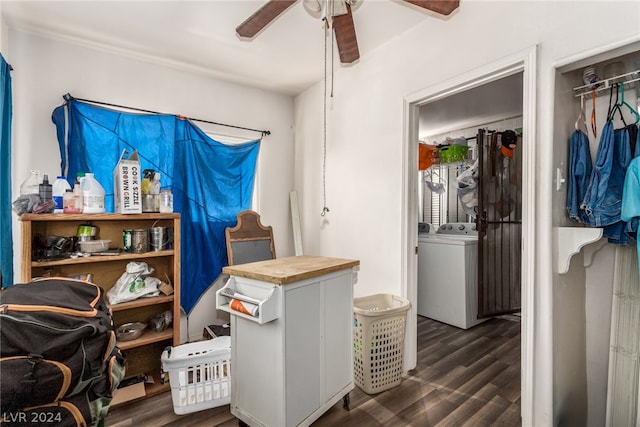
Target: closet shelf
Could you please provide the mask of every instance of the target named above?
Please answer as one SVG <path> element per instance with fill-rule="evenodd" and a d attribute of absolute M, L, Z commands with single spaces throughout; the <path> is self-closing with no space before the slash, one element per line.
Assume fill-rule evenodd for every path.
<path fill-rule="evenodd" d="M 581 248 L 585 247 L 584 254 L 584 267 L 590 266 L 594 255 L 607 241 L 601 238 L 603 234 L 602 228 L 572 227 L 556 227 L 554 230 L 554 238 L 557 251 L 557 255 L 558 273 L 565 274 L 568 272 L 571 259 L 574 255 L 580 252 Z M 589 244 L 598 242 L 595 246 Z"/>
<path fill-rule="evenodd" d="M 574 87 L 572 91 L 577 92 L 574 96 L 579 97 L 586 95 L 592 95 L 593 91 L 597 93 L 609 89 L 613 85 L 618 83 L 626 85 L 635 82 L 640 81 L 640 70 L 634 70 L 634 71 L 627 73 L 600 80 L 595 83 Z"/>

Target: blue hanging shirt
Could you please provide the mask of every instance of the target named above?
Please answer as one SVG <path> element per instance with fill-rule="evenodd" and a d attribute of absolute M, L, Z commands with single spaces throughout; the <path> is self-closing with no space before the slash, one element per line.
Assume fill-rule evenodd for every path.
<path fill-rule="evenodd" d="M 589 182 L 592 172 L 593 164 L 590 152 L 589 141 L 587 135 L 580 130 L 576 130 L 570 137 L 570 146 L 568 183 L 566 205 L 568 213 L 571 219 L 585 224 L 589 224 L 589 218 L 580 203 L 584 200 Z"/>
<path fill-rule="evenodd" d="M 624 183 L 621 212 L 621 220 L 630 222 L 635 218 L 640 217 L 640 156 L 633 159 L 628 167 Z M 640 240 L 636 239 L 638 246 L 639 267 L 640 265 Z"/>

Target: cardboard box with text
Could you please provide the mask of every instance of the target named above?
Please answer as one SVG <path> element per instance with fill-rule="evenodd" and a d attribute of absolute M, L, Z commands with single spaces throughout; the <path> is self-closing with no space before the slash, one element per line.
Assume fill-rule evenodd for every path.
<path fill-rule="evenodd" d="M 115 213 L 134 214 L 142 213 L 141 183 L 142 177 L 138 154 L 136 150 L 126 159 L 127 150 L 124 150 L 113 172 Z"/>

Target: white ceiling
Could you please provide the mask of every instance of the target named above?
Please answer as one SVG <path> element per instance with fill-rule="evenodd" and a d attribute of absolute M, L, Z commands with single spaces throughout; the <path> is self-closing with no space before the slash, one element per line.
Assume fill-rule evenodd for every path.
<path fill-rule="evenodd" d="M 6 26 L 111 50 L 148 60 L 191 70 L 222 79 L 292 95 L 299 93 L 324 77 L 324 32 L 321 20 L 308 14 L 300 1 L 282 14 L 251 41 L 241 40 L 235 33 L 235 27 L 264 4 L 266 0 L 157 1 L 87 0 L 82 1 L 56 0 L 39 1 L 23 0 L 2 0 L 1 11 Z M 443 17 L 399 0 L 364 0 L 353 12 L 361 59 L 369 52 L 413 26 L 435 19 L 451 19 L 456 13 Z M 338 64 L 337 49 L 333 57 Z M 359 61 L 349 66 L 359 67 Z"/>

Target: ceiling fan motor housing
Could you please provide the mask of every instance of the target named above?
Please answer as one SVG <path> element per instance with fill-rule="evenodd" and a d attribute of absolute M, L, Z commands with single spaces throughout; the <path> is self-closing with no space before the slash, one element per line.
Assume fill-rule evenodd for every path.
<path fill-rule="evenodd" d="M 331 17 L 341 62 L 346 65 L 352 63 L 359 59 L 359 52 L 352 12 L 352 8 L 357 8 L 364 0 L 303 0 L 303 6 L 313 17 Z M 254 37 L 281 14 L 299 0 L 270 0 L 236 28 L 236 32 L 240 37 L 249 38 Z M 420 8 L 444 15 L 448 15 L 458 8 L 460 0 L 402 0 Z"/>
<path fill-rule="evenodd" d="M 353 8 L 362 3 L 362 0 L 303 0 L 303 5 L 306 11 L 311 15 L 315 17 L 338 16 L 348 14 L 347 5 Z"/>

